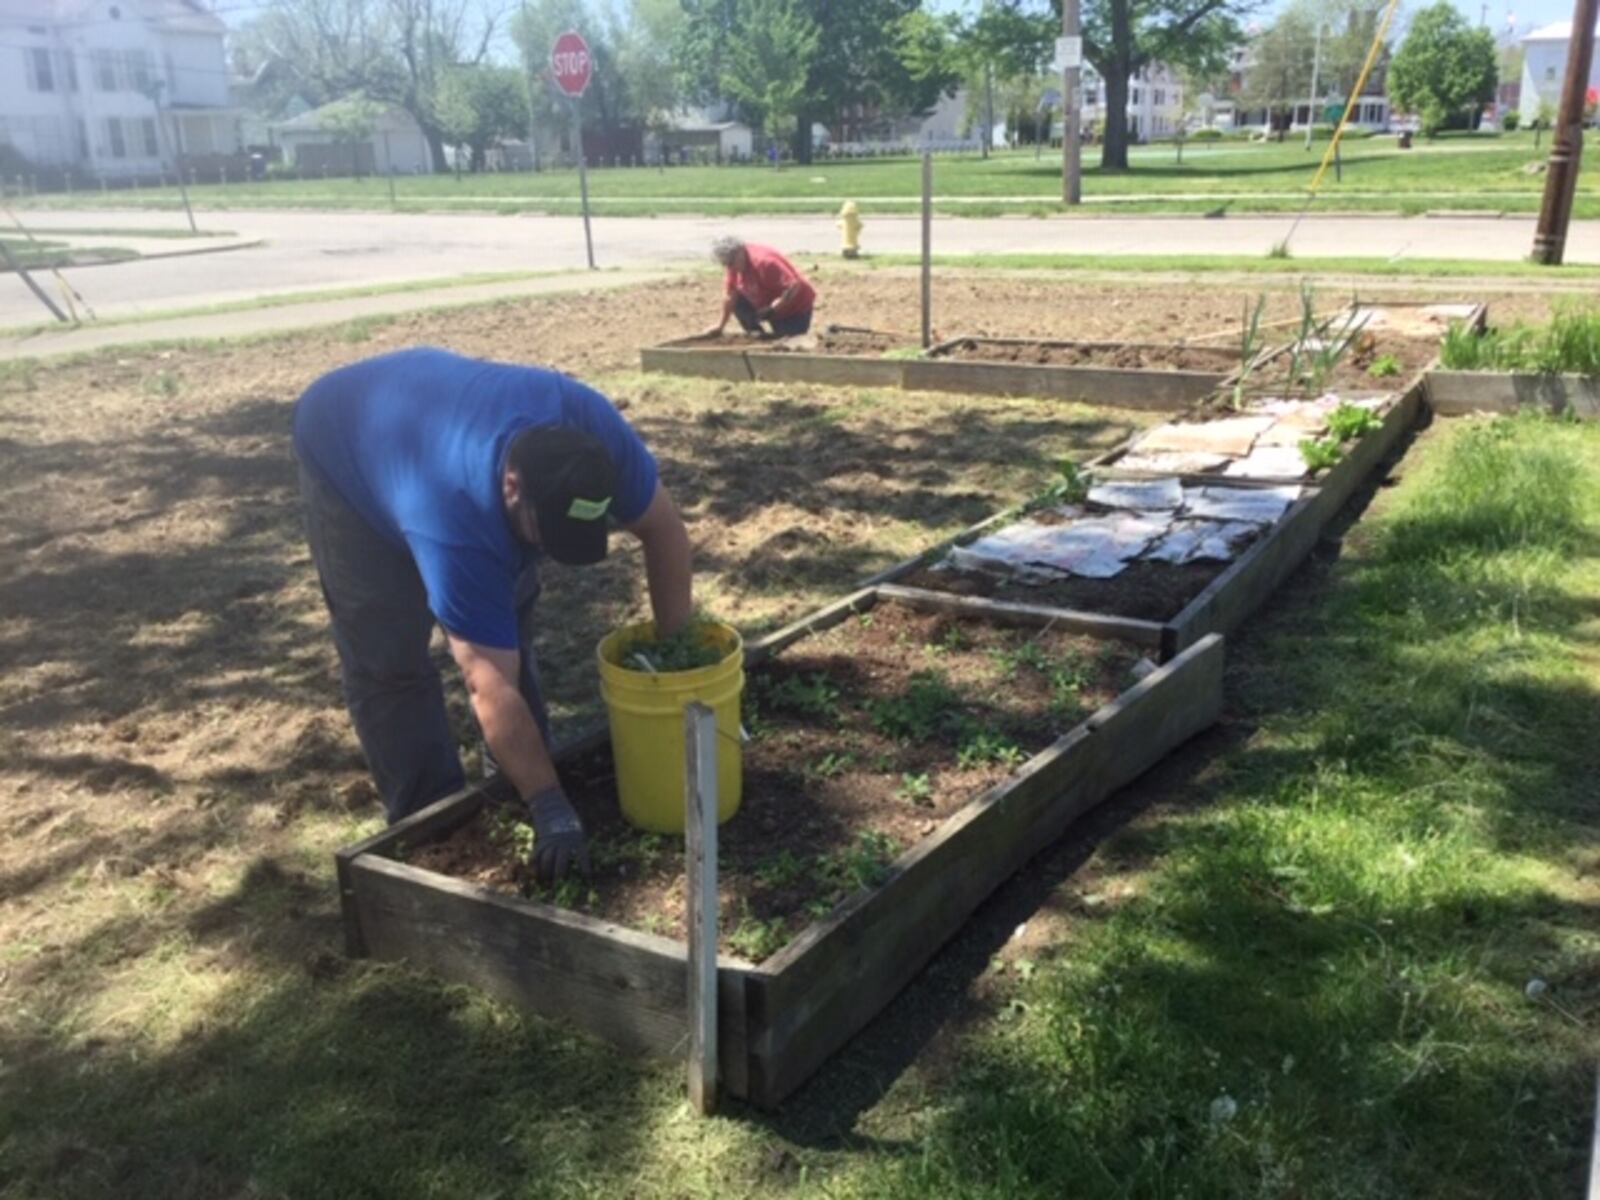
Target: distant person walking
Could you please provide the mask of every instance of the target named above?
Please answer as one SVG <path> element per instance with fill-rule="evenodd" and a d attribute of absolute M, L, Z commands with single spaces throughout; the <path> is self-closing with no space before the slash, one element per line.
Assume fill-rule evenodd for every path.
<path fill-rule="evenodd" d="M 810 281 L 781 253 L 772 247 L 744 242 L 734 237 L 722 237 L 713 242 L 712 257 L 726 268 L 724 305 L 720 322 L 708 331 L 708 336 L 721 336 L 731 317 L 736 317 L 745 332 L 782 337 L 800 335 L 809 331 L 817 293 Z"/>

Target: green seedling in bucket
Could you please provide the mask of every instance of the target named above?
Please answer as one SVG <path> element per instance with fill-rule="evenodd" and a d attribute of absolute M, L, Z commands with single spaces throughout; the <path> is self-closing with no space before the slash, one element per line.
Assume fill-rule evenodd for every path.
<path fill-rule="evenodd" d="M 720 624 L 709 618 L 696 616 L 684 628 L 668 638 L 635 642 L 628 653 L 626 665 L 654 674 L 664 674 L 694 670 L 715 665 L 725 657 L 725 652 L 708 633 Z"/>

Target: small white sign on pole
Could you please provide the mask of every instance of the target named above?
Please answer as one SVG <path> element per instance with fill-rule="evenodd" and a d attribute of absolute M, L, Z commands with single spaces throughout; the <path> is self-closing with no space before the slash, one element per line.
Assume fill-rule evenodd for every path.
<path fill-rule="evenodd" d="M 1081 68 L 1083 61 L 1083 42 L 1080 36 L 1057 38 L 1055 44 L 1055 59 L 1052 65 L 1055 71 L 1061 71 L 1073 68 Z"/>

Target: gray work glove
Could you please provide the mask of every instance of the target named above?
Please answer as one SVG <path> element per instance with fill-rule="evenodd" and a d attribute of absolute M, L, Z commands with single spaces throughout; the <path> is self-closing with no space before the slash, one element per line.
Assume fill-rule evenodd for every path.
<path fill-rule="evenodd" d="M 529 798 L 526 803 L 530 821 L 535 831 L 534 860 L 535 875 L 539 885 L 548 886 L 560 881 L 575 866 L 587 877 L 591 868 L 585 834 L 579 817 L 559 785 L 552 785 Z"/>

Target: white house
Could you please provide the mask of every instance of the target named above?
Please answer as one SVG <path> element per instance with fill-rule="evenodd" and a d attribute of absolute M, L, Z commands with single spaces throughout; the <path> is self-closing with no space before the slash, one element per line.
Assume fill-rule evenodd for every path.
<path fill-rule="evenodd" d="M 337 119 L 335 111 L 347 102 L 337 101 L 273 126 L 272 135 L 282 150 L 286 162 L 306 173 L 324 170 L 331 175 L 370 174 L 418 174 L 432 171 L 432 159 L 427 139 L 413 117 L 398 105 L 376 106 L 370 132 L 355 138 Z"/>
<path fill-rule="evenodd" d="M 670 162 L 685 158 L 706 157 L 718 162 L 748 160 L 753 156 L 754 136 L 750 125 L 734 119 L 728 111 L 702 108 L 691 108 L 670 113 L 644 136 L 644 154 L 647 161 L 655 162 L 664 157 Z"/>
<path fill-rule="evenodd" d="M 64 170 L 111 178 L 152 175 L 172 168 L 178 150 L 194 158 L 237 153 L 236 113 L 230 106 L 223 23 L 198 0 L 0 0 L 0 155 L 43 171 Z M 167 112 L 163 127 L 154 96 Z"/>
<path fill-rule="evenodd" d="M 1521 40 L 1525 53 L 1519 105 L 1524 123 L 1533 121 L 1542 102 L 1548 105 L 1552 116 L 1559 107 L 1572 32 L 1572 21 L 1561 21 L 1535 29 Z M 1589 86 L 1600 86 L 1600 53 L 1591 64 Z"/>
<path fill-rule="evenodd" d="M 1127 109 L 1130 139 L 1136 142 L 1168 137 L 1176 133 L 1184 118 L 1184 95 L 1182 81 L 1175 71 L 1162 64 L 1156 63 L 1140 70 L 1129 79 Z M 1103 131 L 1106 115 L 1104 79 L 1086 62 L 1083 67 L 1081 88 L 1082 102 L 1080 118 L 1084 125 Z"/>

